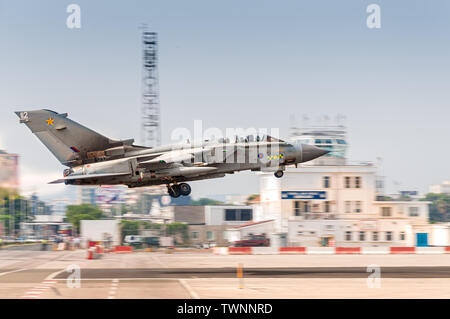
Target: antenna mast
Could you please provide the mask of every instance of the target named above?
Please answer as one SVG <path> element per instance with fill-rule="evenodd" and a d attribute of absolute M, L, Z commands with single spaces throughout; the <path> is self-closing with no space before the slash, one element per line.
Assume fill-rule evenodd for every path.
<path fill-rule="evenodd" d="M 158 46 L 157 33 L 148 31 L 146 25 L 142 25 L 142 30 L 142 59 L 143 64 L 142 69 L 142 98 L 141 121 L 141 141 L 144 146 L 155 147 L 161 145 L 160 107 L 159 102 L 158 64 Z"/>

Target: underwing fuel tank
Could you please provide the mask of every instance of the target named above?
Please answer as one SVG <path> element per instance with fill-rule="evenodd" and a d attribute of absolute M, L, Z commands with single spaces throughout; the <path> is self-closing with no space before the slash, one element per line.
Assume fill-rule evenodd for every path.
<path fill-rule="evenodd" d="M 188 176 L 197 175 L 208 174 L 213 172 L 217 170 L 217 168 L 215 167 L 174 167 L 176 168 L 171 168 L 157 171 L 155 175 L 155 177 L 161 177 L 182 176 Z"/>
<path fill-rule="evenodd" d="M 127 173 L 131 175 L 135 168 L 137 164 L 135 159 L 130 159 L 124 158 L 126 159 L 120 159 L 108 161 L 89 164 L 82 165 L 71 169 L 71 176 L 85 175 L 102 174 L 122 174 Z"/>

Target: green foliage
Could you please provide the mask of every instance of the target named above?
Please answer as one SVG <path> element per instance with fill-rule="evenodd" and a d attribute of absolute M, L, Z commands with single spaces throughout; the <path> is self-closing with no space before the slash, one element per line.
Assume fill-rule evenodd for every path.
<path fill-rule="evenodd" d="M 80 205 L 71 205 L 67 206 L 66 214 L 66 218 L 68 222 L 72 224 L 77 233 L 79 233 L 80 221 L 83 220 L 92 220 L 101 219 L 105 217 L 100 209 L 95 206 L 88 204 L 82 204 Z"/>
<path fill-rule="evenodd" d="M 20 231 L 20 222 L 26 222 L 31 220 L 31 215 L 26 213 L 29 212 L 29 207 L 28 203 L 24 198 L 20 196 L 16 190 L 4 188 L 0 188 L 0 222 L 3 226 L 4 234 L 11 234 L 12 226 L 16 235 Z"/>
<path fill-rule="evenodd" d="M 125 236 L 130 235 L 138 235 L 139 233 L 139 221 L 132 221 L 122 220 L 121 223 L 121 233 L 122 241 L 124 240 Z"/>
<path fill-rule="evenodd" d="M 179 235 L 182 237 L 183 241 L 183 242 L 187 242 L 189 238 L 188 233 L 188 225 L 184 223 L 175 222 L 166 225 L 166 231 L 168 236 L 174 236 Z"/>
<path fill-rule="evenodd" d="M 155 230 L 161 229 L 162 225 L 145 221 L 134 221 L 122 220 L 121 223 L 121 237 L 123 241 L 126 235 L 139 235 L 139 230 L 142 229 L 157 229 Z"/>
<path fill-rule="evenodd" d="M 198 200 L 192 200 L 190 201 L 190 205 L 194 206 L 198 206 L 215 205 L 223 205 L 223 202 L 207 198 L 201 198 Z"/>
<path fill-rule="evenodd" d="M 421 201 L 428 201 L 432 202 L 429 207 L 429 220 L 435 222 L 446 222 L 450 221 L 450 194 L 442 194 L 428 193 Z"/>

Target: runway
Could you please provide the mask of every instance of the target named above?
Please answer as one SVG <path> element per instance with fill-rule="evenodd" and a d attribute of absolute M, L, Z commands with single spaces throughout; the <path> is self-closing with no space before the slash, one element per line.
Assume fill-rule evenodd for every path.
<path fill-rule="evenodd" d="M 211 268 L 201 269 L 197 268 L 153 269 L 131 269 L 81 269 L 81 278 L 86 279 L 106 279 L 115 278 L 119 279 L 172 278 L 180 279 L 203 278 L 236 278 L 237 268 Z M 371 272 L 367 268 L 359 267 L 306 267 L 302 268 L 244 268 L 243 273 L 245 278 L 367 278 Z M 450 278 L 450 267 L 383 267 L 379 269 L 384 278 Z M 53 279 L 66 279 L 70 274 L 62 272 Z"/>
<path fill-rule="evenodd" d="M 173 298 L 177 299 L 218 298 L 244 299 L 249 298 L 288 298 L 450 298 L 450 255 L 380 255 L 376 256 L 350 255 L 331 255 L 327 256 L 301 255 L 261 255 L 219 256 L 203 251 L 186 252 L 180 251 L 169 254 L 162 252 L 137 252 L 126 254 L 105 254 L 98 260 L 86 260 L 86 250 L 66 251 L 0 250 L 0 298 L 25 299 L 150 299 Z M 379 266 L 379 285 L 374 287 L 371 283 L 372 272 L 367 266 Z M 236 278 L 237 265 L 243 265 L 243 279 Z M 75 276 L 70 266 L 80 269 L 79 276 Z"/>

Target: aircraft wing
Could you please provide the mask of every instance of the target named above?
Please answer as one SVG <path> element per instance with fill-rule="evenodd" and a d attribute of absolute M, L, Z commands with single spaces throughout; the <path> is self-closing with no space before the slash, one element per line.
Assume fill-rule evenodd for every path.
<path fill-rule="evenodd" d="M 55 184 L 62 183 L 66 181 L 71 180 L 87 179 L 96 178 L 111 177 L 129 175 L 130 173 L 126 172 L 128 173 L 117 173 L 97 174 L 93 174 L 68 176 L 67 177 L 49 182 L 49 184 Z"/>
<path fill-rule="evenodd" d="M 169 164 L 185 162 L 190 162 L 197 158 L 202 160 L 202 154 L 205 150 L 201 148 L 193 148 L 195 149 L 187 148 L 189 149 L 184 149 L 171 151 L 167 152 L 148 160 L 140 161 L 139 165 L 150 166 L 152 165 Z"/>

